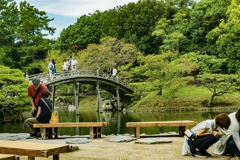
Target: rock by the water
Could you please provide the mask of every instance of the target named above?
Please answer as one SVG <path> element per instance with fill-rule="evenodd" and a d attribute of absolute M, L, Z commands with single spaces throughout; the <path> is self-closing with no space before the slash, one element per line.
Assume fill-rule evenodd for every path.
<path fill-rule="evenodd" d="M 129 142 L 137 139 L 129 136 L 116 135 L 118 136 L 113 136 L 107 139 L 107 141 L 120 143 L 121 142 Z"/>
<path fill-rule="evenodd" d="M 173 141 L 171 139 L 167 138 L 156 138 L 158 139 L 154 138 L 149 139 L 151 138 L 145 138 L 143 139 L 139 139 L 134 143 L 145 144 L 150 144 L 165 143 L 170 143 Z"/>
<path fill-rule="evenodd" d="M 11 140 L 15 141 L 16 140 L 20 140 L 25 139 L 31 135 L 28 133 L 0 133 L 0 140 Z"/>
<path fill-rule="evenodd" d="M 90 143 L 91 141 L 87 138 L 67 138 L 69 139 L 64 139 L 66 144 L 81 144 Z"/>

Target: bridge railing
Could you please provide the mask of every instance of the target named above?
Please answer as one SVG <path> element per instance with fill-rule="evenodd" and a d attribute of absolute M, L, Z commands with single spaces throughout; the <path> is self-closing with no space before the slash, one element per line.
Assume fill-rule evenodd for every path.
<path fill-rule="evenodd" d="M 37 73 L 39 74 L 28 75 L 26 72 L 26 78 L 30 81 L 34 78 L 36 77 L 41 79 L 42 82 L 47 82 L 61 78 L 66 78 L 74 76 L 87 75 L 92 76 L 96 76 L 107 79 L 118 82 L 119 83 L 125 86 L 129 86 L 129 82 L 121 79 L 117 76 L 115 80 L 112 79 L 111 75 L 108 74 L 104 72 L 100 72 L 99 70 L 79 70 L 74 72 L 70 71 L 64 72 L 65 71 L 58 72 L 57 71 L 55 75 L 51 75 L 47 72 Z"/>

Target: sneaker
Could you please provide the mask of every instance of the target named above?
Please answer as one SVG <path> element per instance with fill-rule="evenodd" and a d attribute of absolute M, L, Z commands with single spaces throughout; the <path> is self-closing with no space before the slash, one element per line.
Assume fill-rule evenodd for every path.
<path fill-rule="evenodd" d="M 41 138 L 41 133 L 39 132 L 36 133 L 36 138 Z"/>
<path fill-rule="evenodd" d="M 203 153 L 199 151 L 195 151 L 197 152 L 193 155 L 196 157 L 203 158 L 207 158 L 208 157 L 207 154 Z"/>
<path fill-rule="evenodd" d="M 201 151 L 201 153 L 203 153 L 207 155 L 208 157 L 212 157 L 212 155 L 205 150 L 206 151 Z"/>
<path fill-rule="evenodd" d="M 34 134 L 30 134 L 30 136 L 26 138 L 29 139 L 35 139 L 36 137 L 36 135 Z"/>

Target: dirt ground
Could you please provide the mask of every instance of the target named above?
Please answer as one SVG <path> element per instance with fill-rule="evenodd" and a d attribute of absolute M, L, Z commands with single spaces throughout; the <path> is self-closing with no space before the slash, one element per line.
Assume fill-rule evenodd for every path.
<path fill-rule="evenodd" d="M 106 141 L 106 137 L 90 140 L 90 143 L 80 144 L 70 144 L 73 146 L 78 146 L 79 150 L 67 153 L 60 153 L 60 160 L 194 160 L 200 158 L 189 156 L 181 156 L 181 150 L 183 142 L 183 137 L 168 137 L 173 141 L 170 143 L 146 144 L 138 144 L 134 141 L 128 142 L 123 142 L 119 143 Z M 34 142 L 49 143 L 57 143 L 64 144 L 65 142 L 62 138 L 57 140 L 30 140 Z M 220 156 L 214 155 L 212 151 L 212 147 L 207 151 L 214 156 L 206 159 L 229 160 L 230 157 L 224 156 Z M 36 158 L 36 160 L 49 160 L 53 158 L 51 156 L 47 158 Z M 21 156 L 19 160 L 27 160 L 27 156 Z M 231 158 L 233 160 L 235 158 Z"/>

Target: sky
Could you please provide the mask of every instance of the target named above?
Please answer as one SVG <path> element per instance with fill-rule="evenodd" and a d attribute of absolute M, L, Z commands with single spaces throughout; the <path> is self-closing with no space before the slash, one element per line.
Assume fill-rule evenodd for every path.
<path fill-rule="evenodd" d="M 49 23 L 51 28 L 52 27 L 56 28 L 55 33 L 53 36 L 49 36 L 48 38 L 55 39 L 59 36 L 62 30 L 70 25 L 75 23 L 80 16 L 85 15 L 91 14 L 95 12 L 97 10 L 101 11 L 101 12 L 106 10 L 113 9 L 114 7 L 130 3 L 131 2 L 138 2 L 138 0 L 26 0 L 28 3 L 36 8 L 41 11 L 45 11 L 46 12 L 48 17 L 50 18 L 54 18 L 54 20 L 53 21 Z M 14 0 L 18 3 L 24 0 Z"/>

